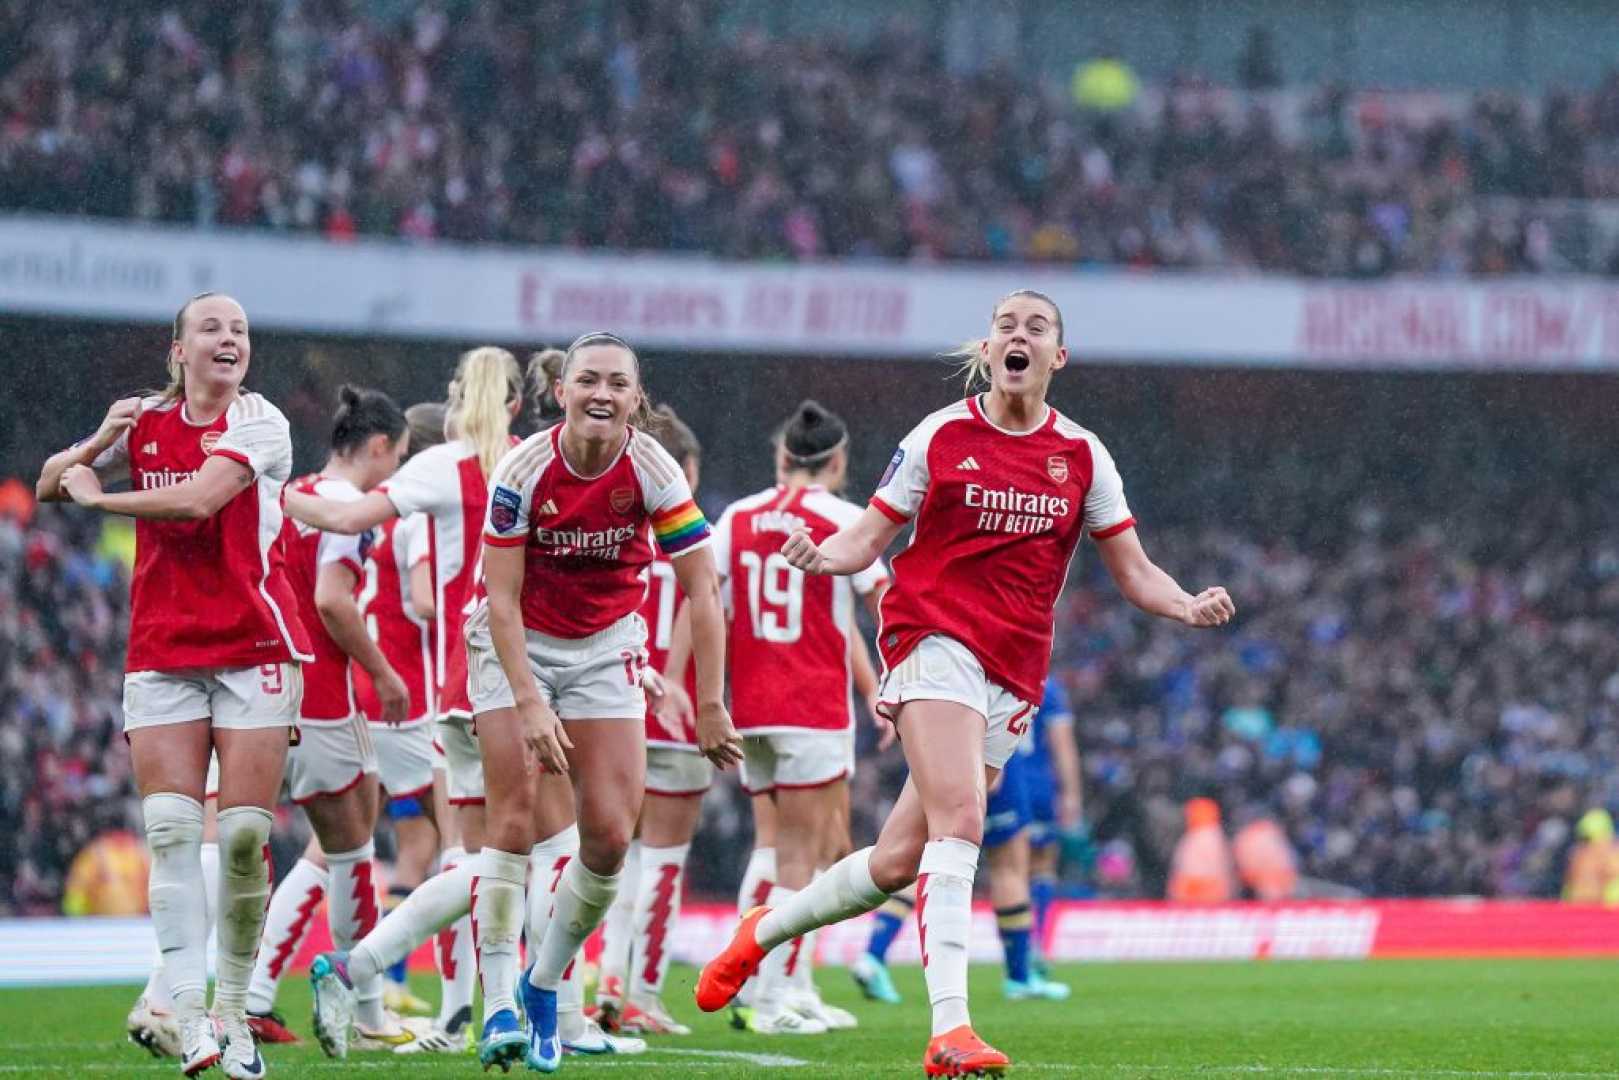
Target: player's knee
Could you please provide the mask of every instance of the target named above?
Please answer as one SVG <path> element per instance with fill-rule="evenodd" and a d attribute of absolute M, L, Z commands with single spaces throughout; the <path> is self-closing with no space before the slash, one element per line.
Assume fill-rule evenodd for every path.
<path fill-rule="evenodd" d="M 273 822 L 270 812 L 260 807 L 240 806 L 221 810 L 218 815 L 220 834 L 220 852 L 225 874 L 229 877 L 250 877 L 266 871 L 265 850 Z"/>
<path fill-rule="evenodd" d="M 581 836 L 580 856 L 585 866 L 594 873 L 608 875 L 615 873 L 622 867 L 631 841 L 632 827 L 627 824 L 614 823 L 590 830 L 590 836 Z"/>
<path fill-rule="evenodd" d="M 869 862 L 869 868 L 874 884 L 883 892 L 891 894 L 900 891 L 914 882 L 919 870 L 924 842 L 885 842 L 883 837 L 873 850 Z"/>
<path fill-rule="evenodd" d="M 171 793 L 161 793 L 147 796 L 142 804 L 146 838 L 154 856 L 163 856 L 188 846 L 201 844 L 203 833 L 203 809 L 201 804 L 188 796 Z"/>

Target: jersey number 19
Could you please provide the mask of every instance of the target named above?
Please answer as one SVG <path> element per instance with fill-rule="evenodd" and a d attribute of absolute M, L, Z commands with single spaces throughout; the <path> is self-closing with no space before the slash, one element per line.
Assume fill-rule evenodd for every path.
<path fill-rule="evenodd" d="M 778 551 L 762 559 L 757 552 L 743 551 L 737 554 L 748 574 L 748 597 L 752 628 L 756 639 L 777 644 L 790 644 L 798 641 L 802 633 L 803 593 L 804 572 L 792 567 Z"/>

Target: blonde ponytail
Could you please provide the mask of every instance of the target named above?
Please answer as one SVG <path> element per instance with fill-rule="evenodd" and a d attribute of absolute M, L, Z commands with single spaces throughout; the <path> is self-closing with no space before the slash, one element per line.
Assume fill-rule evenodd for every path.
<path fill-rule="evenodd" d="M 955 369 L 951 376 L 962 378 L 964 394 L 970 394 L 976 385 L 981 383 L 986 387 L 991 386 L 991 375 L 989 365 L 982 352 L 984 339 L 977 338 L 964 341 L 953 349 L 941 354 L 941 358 L 953 364 Z"/>
<path fill-rule="evenodd" d="M 510 447 L 511 406 L 522 399 L 522 376 L 517 360 L 508 350 L 492 346 L 484 346 L 462 353 L 449 388 L 447 406 L 449 422 L 461 437 L 472 443 L 476 450 L 482 472 L 486 479 Z"/>

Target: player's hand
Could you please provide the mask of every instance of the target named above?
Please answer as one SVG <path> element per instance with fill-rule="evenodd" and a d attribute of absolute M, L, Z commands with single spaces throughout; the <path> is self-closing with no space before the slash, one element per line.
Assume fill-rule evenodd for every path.
<path fill-rule="evenodd" d="M 410 698 L 408 687 L 395 670 L 390 667 L 385 670 L 381 678 L 373 678 L 373 684 L 381 706 L 383 721 L 390 725 L 400 725 L 409 718 Z"/>
<path fill-rule="evenodd" d="M 536 757 L 544 772 L 566 776 L 570 768 L 565 751 L 573 748 L 560 720 L 551 707 L 541 699 L 527 704 L 519 704 L 518 709 L 521 722 L 523 740 Z"/>
<path fill-rule="evenodd" d="M 1193 597 L 1182 612 L 1180 620 L 1187 626 L 1200 628 L 1221 626 L 1227 623 L 1234 617 L 1236 609 L 1233 602 L 1223 587 L 1216 586 L 1207 589 Z"/>
<path fill-rule="evenodd" d="M 721 702 L 699 705 L 695 720 L 699 751 L 718 768 L 723 769 L 741 762 L 743 757 L 741 738 L 734 726 L 727 710 Z"/>
<path fill-rule="evenodd" d="M 884 751 L 895 744 L 897 740 L 897 728 L 891 720 L 883 716 L 879 710 L 879 695 L 873 694 L 867 699 L 867 707 L 878 735 L 876 748 L 879 752 Z"/>
<path fill-rule="evenodd" d="M 142 397 L 135 396 L 118 400 L 113 403 L 91 441 L 98 453 L 112 447 L 124 433 L 132 428 L 141 415 L 142 407 Z"/>
<path fill-rule="evenodd" d="M 59 481 L 59 486 L 76 504 L 94 509 L 103 494 L 102 484 L 93 469 L 85 465 L 74 465 L 64 471 Z"/>
<path fill-rule="evenodd" d="M 806 529 L 796 528 L 781 549 L 782 554 L 791 566 L 807 574 L 818 575 L 827 573 L 827 560 Z"/>
<path fill-rule="evenodd" d="M 672 741 L 684 742 L 687 725 L 693 722 L 694 712 L 692 703 L 684 688 L 658 675 L 659 691 L 654 693 L 649 685 L 648 692 L 653 695 L 652 709 L 654 718 L 662 730 Z M 648 669 L 651 674 L 658 674 Z"/>
<path fill-rule="evenodd" d="M 1056 816 L 1059 829 L 1064 832 L 1075 832 L 1083 827 L 1082 801 L 1078 793 L 1064 793 L 1059 796 Z"/>

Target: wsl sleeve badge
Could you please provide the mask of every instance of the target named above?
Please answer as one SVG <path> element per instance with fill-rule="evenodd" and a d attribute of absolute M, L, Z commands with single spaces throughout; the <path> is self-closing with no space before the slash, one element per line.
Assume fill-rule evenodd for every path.
<path fill-rule="evenodd" d="M 896 449 L 877 486 L 879 490 L 887 486 L 902 464 L 905 457 L 905 451 L 903 447 Z"/>
<path fill-rule="evenodd" d="M 491 498 L 490 521 L 492 527 L 497 533 L 506 534 L 515 529 L 519 520 L 522 497 L 520 493 L 502 485 L 496 485 L 493 489 Z"/>

